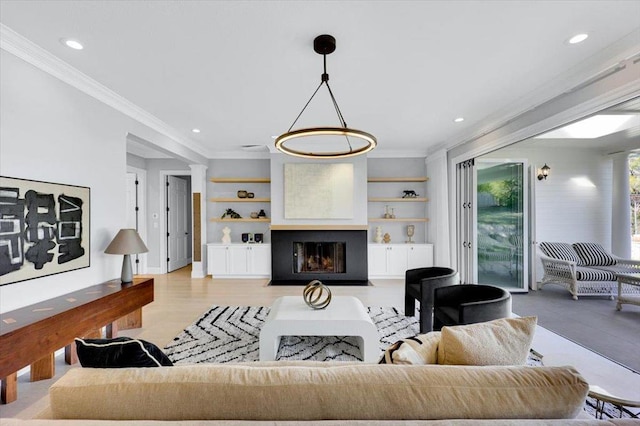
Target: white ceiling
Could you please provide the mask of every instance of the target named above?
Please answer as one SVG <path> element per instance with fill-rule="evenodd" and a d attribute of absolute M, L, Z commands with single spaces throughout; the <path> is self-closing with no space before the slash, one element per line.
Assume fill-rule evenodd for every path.
<path fill-rule="evenodd" d="M 586 69 L 595 57 L 613 56 L 622 43 L 640 48 L 640 1 L 170 1 L 0 1 L 0 22 L 171 126 L 192 149 L 209 158 L 228 151 L 242 152 L 242 145 L 272 145 L 274 136 L 287 130 L 321 79 L 322 57 L 313 52 L 312 43 L 316 35 L 327 33 L 337 37 L 337 51 L 327 57 L 330 83 L 348 126 L 373 133 L 378 138 L 379 150 L 427 152 L 431 147 L 468 140 L 490 122 L 503 120 L 549 98 L 551 85 L 557 90 L 564 76 L 601 71 Z M 339 124 L 326 95 L 321 91 L 296 127 Z M 74 51 L 59 43 L 61 37 L 78 38 L 86 48 Z M 582 44 L 570 45 L 565 40 L 581 31 L 590 34 Z M 466 117 L 463 123 L 452 122 L 458 116 Z M 190 133 L 194 126 L 202 130 L 199 134 Z"/>

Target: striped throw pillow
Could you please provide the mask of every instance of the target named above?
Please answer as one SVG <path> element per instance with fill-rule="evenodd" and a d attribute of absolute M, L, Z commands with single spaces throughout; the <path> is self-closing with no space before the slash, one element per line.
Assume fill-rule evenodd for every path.
<path fill-rule="evenodd" d="M 397 364 L 414 365 L 437 364 L 438 345 L 441 333 L 437 331 L 401 339 L 387 348 L 378 364 Z"/>
<path fill-rule="evenodd" d="M 540 247 L 543 253 L 547 256 L 556 259 L 569 261 L 576 262 L 577 265 L 583 265 L 580 258 L 574 249 L 571 244 L 566 243 L 554 242 L 540 242 Z"/>
<path fill-rule="evenodd" d="M 608 266 L 615 265 L 616 261 L 611 254 L 605 251 L 601 244 L 593 243 L 574 243 L 573 247 L 581 260 L 582 264 L 586 266 Z"/>

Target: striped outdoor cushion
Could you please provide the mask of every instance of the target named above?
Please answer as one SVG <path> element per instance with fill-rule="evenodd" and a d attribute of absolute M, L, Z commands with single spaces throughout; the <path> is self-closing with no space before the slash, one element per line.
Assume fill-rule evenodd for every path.
<path fill-rule="evenodd" d="M 551 258 L 576 262 L 577 265 L 582 265 L 580 258 L 574 249 L 571 245 L 567 243 L 553 242 L 543 242 L 539 244 L 543 253 Z"/>
<path fill-rule="evenodd" d="M 616 281 L 616 276 L 613 272 L 605 270 L 598 269 L 585 267 L 576 267 L 576 277 L 578 281 Z"/>
<path fill-rule="evenodd" d="M 600 244 L 594 243 L 574 243 L 573 247 L 581 260 L 581 264 L 587 266 L 606 266 L 615 265 L 616 261 Z"/>

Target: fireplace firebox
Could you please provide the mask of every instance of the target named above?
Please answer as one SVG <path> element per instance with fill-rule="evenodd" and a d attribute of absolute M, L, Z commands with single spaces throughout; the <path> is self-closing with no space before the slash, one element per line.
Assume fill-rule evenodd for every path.
<path fill-rule="evenodd" d="M 368 285 L 367 264 L 367 230 L 271 230 L 272 261 L 272 285 L 305 285 L 312 280 L 318 279 L 329 284 L 356 285 Z"/>

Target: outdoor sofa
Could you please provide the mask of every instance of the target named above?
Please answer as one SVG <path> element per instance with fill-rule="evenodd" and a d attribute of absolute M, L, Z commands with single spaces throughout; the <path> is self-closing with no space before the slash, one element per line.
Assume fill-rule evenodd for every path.
<path fill-rule="evenodd" d="M 583 243 L 541 242 L 538 246 L 538 255 L 542 263 L 544 274 L 540 283 L 540 290 L 547 284 L 554 284 L 561 285 L 567 289 L 575 300 L 580 296 L 607 296 L 612 299 L 618 292 L 617 273 L 640 273 L 640 261 L 619 258 L 606 251 L 599 243 Z M 640 287 L 624 285 L 621 293 L 639 295 Z"/>

